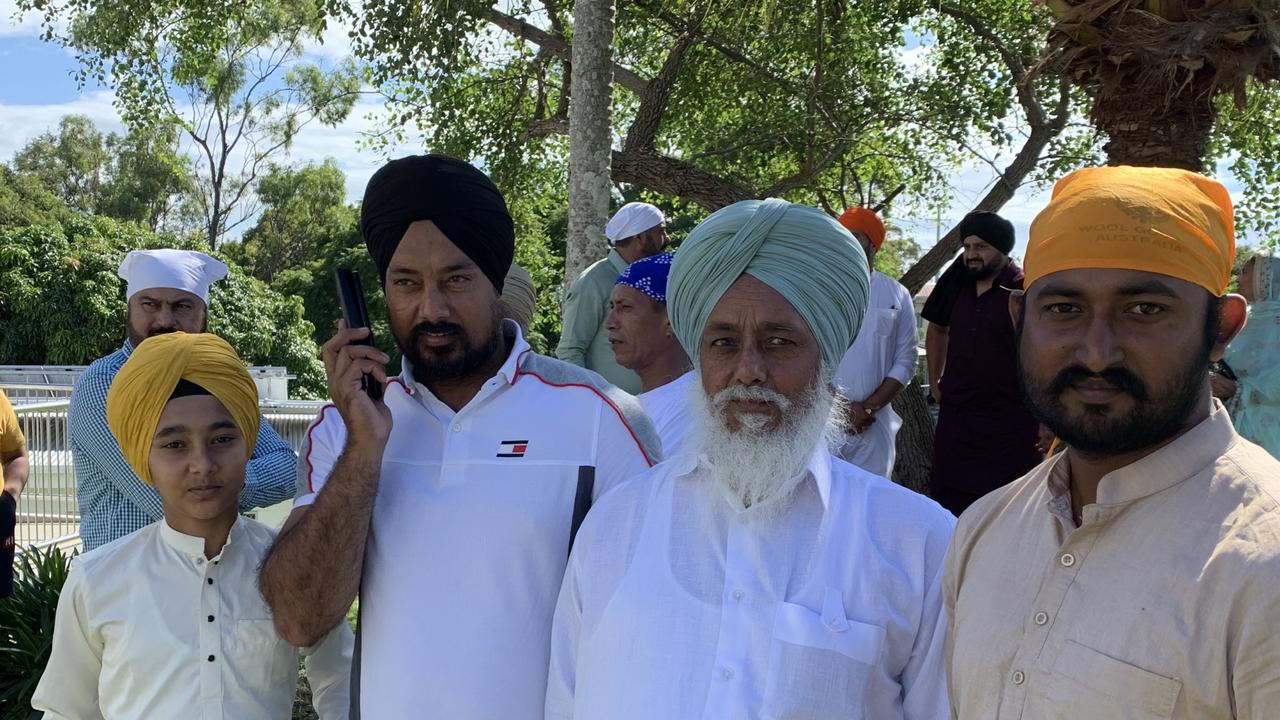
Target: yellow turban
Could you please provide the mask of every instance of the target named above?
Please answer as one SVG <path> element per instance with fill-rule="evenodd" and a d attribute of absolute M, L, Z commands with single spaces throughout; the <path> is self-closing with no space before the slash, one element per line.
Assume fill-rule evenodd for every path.
<path fill-rule="evenodd" d="M 1228 287 L 1235 250 L 1233 207 L 1227 190 L 1218 182 L 1187 170 L 1120 166 L 1078 169 L 1057 182 L 1049 205 L 1033 220 L 1025 263 L 1025 286 L 1029 288 L 1038 279 L 1061 270 L 1085 268 L 1141 270 L 1170 276 L 1202 286 L 1214 296 L 1222 296 Z"/>
<path fill-rule="evenodd" d="M 192 334 L 174 332 L 148 338 L 139 345 L 115 377 L 107 394 L 106 411 L 108 424 L 120 447 L 123 455 L 138 477 L 148 484 L 152 483 L 149 468 L 150 448 L 162 413 L 180 380 L 186 380 L 205 389 L 223 404 L 243 434 L 250 456 L 256 443 L 260 420 L 256 385 L 234 350 L 226 341 L 212 334 Z"/>

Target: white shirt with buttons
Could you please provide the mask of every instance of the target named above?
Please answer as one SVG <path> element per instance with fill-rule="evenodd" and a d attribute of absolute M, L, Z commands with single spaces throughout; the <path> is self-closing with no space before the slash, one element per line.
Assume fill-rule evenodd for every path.
<path fill-rule="evenodd" d="M 289 719 L 298 681 L 299 651 L 277 635 L 269 609 L 258 591 L 257 571 L 273 541 L 274 530 L 244 517 L 238 518 L 220 555 L 206 561 L 203 539 L 179 533 L 162 520 L 74 559 L 58 603 L 51 657 L 31 702 L 49 720 L 188 718 L 202 720 Z M 315 647 L 305 651 L 314 705 L 323 720 L 345 720 L 349 707 L 348 686 L 353 636 L 344 622 Z"/>
<path fill-rule="evenodd" d="M 579 477 L 585 467 L 595 469 L 594 498 L 647 469 L 661 451 L 655 432 L 635 398 L 609 386 L 596 373 L 533 353 L 512 321 L 503 324 L 513 348 L 503 367 L 456 413 L 414 380 L 407 362 L 400 377 L 386 386 L 385 399 L 394 423 L 384 456 L 365 559 L 360 598 L 360 650 L 356 665 L 361 716 L 379 719 L 429 717 L 458 719 L 542 720 L 552 615 L 569 551 L 569 535 Z M 329 406 L 314 423 L 300 458 L 298 507 L 313 501 L 341 454 L 347 437 L 340 414 Z"/>
<path fill-rule="evenodd" d="M 546 709 L 546 720 L 650 720 L 658 718 L 725 720 L 784 718 L 799 720 L 936 720 L 949 714 L 943 666 L 945 618 L 942 613 L 941 572 L 954 519 L 934 502 L 818 450 L 790 505 L 776 519 L 765 521 L 710 481 L 691 453 L 662 464 L 603 499 L 588 516 L 574 549 L 556 611 Z"/>

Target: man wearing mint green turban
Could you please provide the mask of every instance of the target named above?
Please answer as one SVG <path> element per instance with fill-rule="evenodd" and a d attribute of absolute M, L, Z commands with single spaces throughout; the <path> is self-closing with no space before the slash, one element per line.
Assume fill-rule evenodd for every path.
<path fill-rule="evenodd" d="M 847 230 L 818 210 L 774 199 L 736 203 L 711 215 L 691 233 L 678 252 L 667 284 L 668 319 L 698 373 L 688 399 L 696 419 L 686 452 L 604 496 L 587 517 L 571 555 L 555 616 L 546 718 L 588 720 L 670 717 L 936 718 L 949 716 L 943 663 L 944 631 L 939 577 L 954 519 L 937 504 L 834 457 L 830 443 L 844 439 L 842 403 L 831 383 L 833 371 L 855 338 L 867 306 L 868 272 L 865 254 Z"/>

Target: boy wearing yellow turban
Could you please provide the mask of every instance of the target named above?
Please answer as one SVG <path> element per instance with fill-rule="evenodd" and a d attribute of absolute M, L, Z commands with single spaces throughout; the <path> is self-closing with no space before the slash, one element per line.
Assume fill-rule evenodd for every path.
<path fill-rule="evenodd" d="M 1048 206 L 1032 223 L 1024 290 L 1010 299 L 1018 336 L 1020 381 L 1033 413 L 1068 447 L 1019 480 L 979 500 L 961 517 L 947 560 L 943 590 L 950 620 L 948 664 L 954 718 L 1164 718 L 1204 720 L 1275 717 L 1280 697 L 1280 504 L 1280 462 L 1237 434 L 1222 404 L 1211 397 L 1208 369 L 1246 322 L 1244 298 L 1225 294 L 1234 255 L 1233 208 L 1221 184 L 1188 171 L 1154 168 L 1111 167 L 1080 170 L 1059 181 Z"/>
<path fill-rule="evenodd" d="M 144 339 L 118 373 L 107 396 L 107 421 L 135 475 L 156 488 L 163 504 L 164 519 L 74 559 L 59 601 L 52 655 L 31 703 L 48 718 L 290 718 L 297 677 L 298 651 L 277 635 L 269 611 L 257 588 L 256 573 L 274 538 L 273 529 L 239 515 L 238 501 L 260 422 L 256 386 L 232 348 L 218 336 L 177 332 Z M 346 718 L 352 636 L 344 624 L 306 653 L 316 707 L 322 718 Z"/>

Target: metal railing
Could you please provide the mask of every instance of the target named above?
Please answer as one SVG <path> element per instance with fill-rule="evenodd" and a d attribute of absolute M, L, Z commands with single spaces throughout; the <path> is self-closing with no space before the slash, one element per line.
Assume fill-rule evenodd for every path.
<path fill-rule="evenodd" d="M 77 480 L 72 459 L 67 420 L 69 400 L 65 398 L 14 405 L 20 426 L 26 438 L 30 459 L 30 474 L 18 508 L 16 541 L 19 546 L 65 543 L 78 537 L 80 516 L 77 498 Z M 304 442 L 307 428 L 325 403 L 306 401 L 268 401 L 260 403 L 263 415 L 276 431 L 297 451 Z M 2 387 L 7 395 L 11 386 L 6 384 Z"/>

